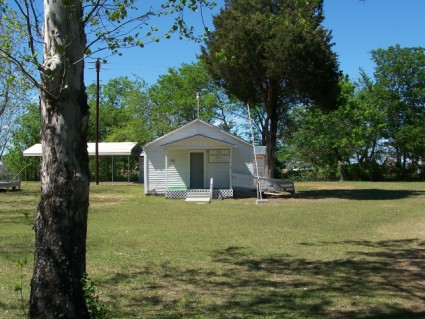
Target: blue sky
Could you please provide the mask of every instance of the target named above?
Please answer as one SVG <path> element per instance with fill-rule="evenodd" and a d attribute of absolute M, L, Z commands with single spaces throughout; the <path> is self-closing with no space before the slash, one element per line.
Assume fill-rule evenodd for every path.
<path fill-rule="evenodd" d="M 402 47 L 420 46 L 425 47 L 425 0 L 324 0 L 325 27 L 332 31 L 334 45 L 333 49 L 339 56 L 340 69 L 354 80 L 358 77 L 360 68 L 364 69 L 368 74 L 373 75 L 373 64 L 370 58 L 370 51 L 379 48 L 387 48 L 399 43 Z M 102 65 L 101 79 L 103 83 L 114 77 L 135 75 L 143 79 L 150 84 L 155 83 L 159 76 L 167 73 L 169 67 L 178 67 L 183 63 L 192 63 L 200 52 L 200 44 L 189 41 L 175 38 L 148 45 L 142 49 L 138 48 L 124 51 L 122 57 L 110 57 L 107 65 Z M 86 84 L 94 83 L 95 78 L 95 71 L 89 62 L 86 72 Z M 204 12 L 205 21 L 211 25 L 211 13 Z M 193 23 L 199 25 L 199 17 L 193 17 Z M 220 0 L 219 5 L 224 2 Z"/>

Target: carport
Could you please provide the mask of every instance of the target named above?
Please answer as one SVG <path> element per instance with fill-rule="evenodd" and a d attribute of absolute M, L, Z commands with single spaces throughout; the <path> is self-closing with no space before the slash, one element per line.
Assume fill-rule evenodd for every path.
<path fill-rule="evenodd" d="M 127 159 L 128 181 L 130 181 L 130 156 L 139 156 L 141 152 L 141 149 L 136 142 L 102 142 L 98 144 L 98 154 L 103 157 L 107 156 L 111 157 L 112 161 L 112 181 L 114 181 L 114 157 L 122 157 L 126 155 Z M 23 151 L 24 158 L 29 157 L 42 157 L 42 147 L 40 143 L 38 143 Z M 87 143 L 88 147 L 88 152 L 89 156 L 96 156 L 96 143 Z M 26 169 L 26 162 L 25 165 L 25 181 L 27 176 Z"/>

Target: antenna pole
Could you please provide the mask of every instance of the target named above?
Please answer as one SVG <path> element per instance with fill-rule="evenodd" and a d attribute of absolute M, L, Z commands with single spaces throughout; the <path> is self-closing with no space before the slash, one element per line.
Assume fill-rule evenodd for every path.
<path fill-rule="evenodd" d="M 199 108 L 200 110 L 200 93 L 198 92 L 196 92 L 197 106 L 197 116 L 198 120 L 200 116 L 199 112 L 200 114 Z"/>
<path fill-rule="evenodd" d="M 248 116 L 250 128 L 252 140 L 252 144 L 254 157 L 255 169 L 256 169 L 257 189 L 257 204 L 269 202 L 267 200 L 263 200 L 262 196 L 262 192 L 260 182 L 260 178 L 258 170 L 258 164 L 256 152 L 255 147 L 255 140 L 250 111 L 249 103 L 247 103 L 247 106 Z"/>

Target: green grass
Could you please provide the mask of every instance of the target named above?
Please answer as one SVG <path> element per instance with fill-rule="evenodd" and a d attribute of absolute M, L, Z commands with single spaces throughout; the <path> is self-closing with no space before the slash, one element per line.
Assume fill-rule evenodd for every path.
<path fill-rule="evenodd" d="M 89 218 L 87 269 L 90 276 L 97 284 L 100 296 L 108 306 L 113 318 L 375 318 L 425 318 L 425 183 L 350 183 L 296 183 L 297 198 L 271 199 L 268 204 L 255 205 L 255 199 L 225 200 L 213 200 L 211 204 L 202 205 L 155 197 L 144 197 L 141 185 L 131 184 L 110 184 L 92 185 Z M 33 235 L 32 222 L 39 196 L 37 183 L 24 183 L 21 192 L 0 192 L 0 318 L 19 318 L 19 298 L 14 289 L 19 280 L 19 270 L 15 265 L 19 259 L 26 258 L 30 261 L 24 268 L 24 294 L 28 296 L 32 265 Z"/>

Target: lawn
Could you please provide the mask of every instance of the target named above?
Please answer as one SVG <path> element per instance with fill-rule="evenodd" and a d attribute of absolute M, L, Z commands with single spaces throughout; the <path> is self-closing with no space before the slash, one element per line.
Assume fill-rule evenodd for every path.
<path fill-rule="evenodd" d="M 269 203 L 256 205 L 254 199 L 226 200 L 213 200 L 211 204 L 202 205 L 157 197 L 144 197 L 141 184 L 112 184 L 92 185 L 89 217 L 87 269 L 98 290 L 99 296 L 108 307 L 112 318 L 368 318 L 372 319 L 425 318 L 425 183 L 296 183 L 297 198 L 271 199 Z M 21 302 L 15 286 L 20 284 L 20 268 L 16 266 L 18 260 L 28 259 L 28 264 L 22 267 L 24 297 L 28 297 L 32 266 L 33 235 L 32 222 L 39 196 L 39 185 L 35 183 L 23 183 L 21 192 L 0 192 L 0 318 L 23 318 L 19 309 Z"/>

